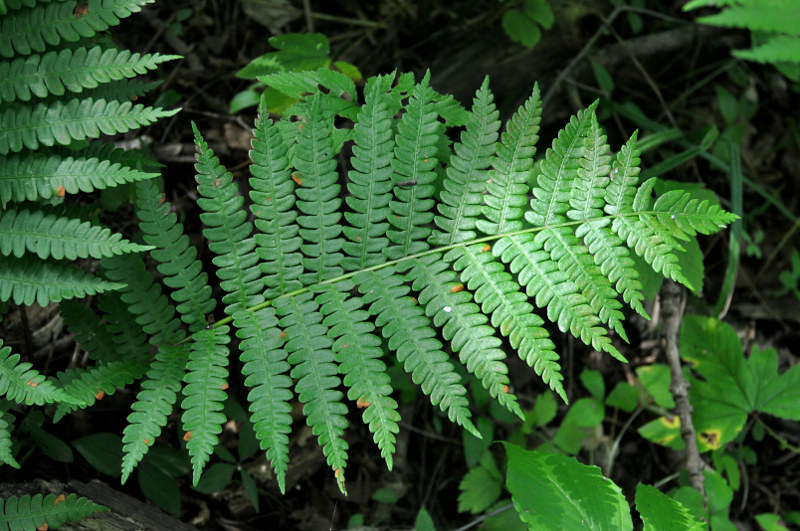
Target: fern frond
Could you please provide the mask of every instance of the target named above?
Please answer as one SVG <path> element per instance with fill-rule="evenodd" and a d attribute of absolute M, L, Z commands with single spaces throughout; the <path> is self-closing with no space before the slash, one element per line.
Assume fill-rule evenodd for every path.
<path fill-rule="evenodd" d="M 234 182 L 230 173 L 226 171 L 193 124 L 197 151 L 196 178 L 200 195 L 197 203 L 204 211 L 200 216 L 205 226 L 203 233 L 209 241 L 209 249 L 217 255 L 211 260 L 217 267 L 217 275 L 220 280 L 220 285 L 226 293 L 222 299 L 227 314 L 232 315 L 238 310 L 261 303 L 263 299 L 262 293 L 264 284 L 257 266 L 258 258 L 255 252 L 255 240 L 251 237 L 252 225 L 247 219 L 247 212 L 242 208 L 244 198 L 238 194 L 238 187 Z"/>
<path fill-rule="evenodd" d="M 111 332 L 101 323 L 99 317 L 83 303 L 74 299 L 62 301 L 59 305 L 59 310 L 67 330 L 73 335 L 75 340 L 88 355 L 92 359 L 96 361 L 108 360 L 116 357 L 116 346 L 113 341 Z"/>
<path fill-rule="evenodd" d="M 475 302 L 481 305 L 482 312 L 487 315 L 491 314 L 491 324 L 504 335 L 508 337 L 511 346 L 517 350 L 519 357 L 535 370 L 537 375 L 567 402 L 567 398 L 562 384 L 563 376 L 558 362 L 559 358 L 548 332 L 543 327 L 544 321 L 533 312 L 533 308 L 528 302 L 529 297 L 521 291 L 519 285 L 500 263 L 495 260 L 488 246 L 475 245 L 454 249 L 448 253 L 447 261 L 452 262 L 455 270 L 460 271 L 460 278 L 474 295 Z"/>
<path fill-rule="evenodd" d="M 95 88 L 85 90 L 80 97 L 83 98 L 90 98 L 96 101 L 101 100 L 123 102 L 134 101 L 144 96 L 149 92 L 162 84 L 162 80 L 149 81 L 145 81 L 138 79 L 121 79 L 102 84 Z M 62 100 L 73 97 L 72 94 L 61 98 L 51 97 L 51 101 Z"/>
<path fill-rule="evenodd" d="M 59 403 L 63 402 L 80 403 L 80 401 L 69 396 L 64 391 L 33 368 L 30 362 L 20 362 L 20 354 L 11 354 L 11 347 L 6 346 L 2 347 L 2 342 L 0 342 L 0 396 L 19 404 L 30 405 L 42 405 L 48 403 Z"/>
<path fill-rule="evenodd" d="M 124 430 L 123 437 L 122 483 L 125 483 L 135 467 L 141 460 L 161 433 L 175 404 L 180 389 L 189 355 L 188 347 L 184 345 L 174 345 L 166 343 L 160 346 L 154 360 L 146 374 L 135 402 L 131 407 L 133 412 L 127 417 L 128 424 Z"/>
<path fill-rule="evenodd" d="M 144 241 L 155 248 L 150 254 L 158 263 L 157 269 L 164 277 L 164 283 L 174 289 L 169 296 L 178 303 L 176 308 L 183 322 L 189 326 L 190 333 L 205 327 L 206 316 L 212 312 L 215 306 L 215 301 L 211 296 L 211 287 L 208 283 L 208 275 L 202 271 L 202 265 L 197 258 L 197 249 L 189 244 L 189 238 L 183 231 L 183 225 L 177 221 L 177 216 L 172 212 L 169 204 L 152 181 L 141 181 L 136 186 L 139 226 L 143 233 Z"/>
<path fill-rule="evenodd" d="M 81 17 L 75 16 L 74 11 L 75 5 L 69 2 L 53 2 L 45 6 L 24 4 L 28 9 L 21 9 L 7 14 L 0 21 L 0 56 L 13 57 L 15 53 L 26 56 L 34 52 L 43 52 L 47 46 L 55 46 L 65 42 L 75 42 L 82 38 L 88 38 L 118 24 L 121 18 L 125 18 L 134 12 L 140 11 L 142 6 L 154 0 L 91 0 L 86 14 Z"/>
<path fill-rule="evenodd" d="M 341 187 L 338 183 L 338 177 L 331 136 L 332 121 L 319 118 L 320 99 L 317 94 L 311 102 L 311 112 L 298 135 L 294 158 L 297 205 L 300 214 L 297 219 L 297 224 L 301 227 L 299 233 L 304 242 L 300 247 L 304 256 L 301 261 L 306 272 L 300 275 L 300 281 L 307 285 L 312 284 L 340 275 L 343 271 L 339 264 L 343 256 L 341 252 L 343 242 L 340 221 L 342 215 L 339 209 L 341 202 L 339 195 Z"/>
<path fill-rule="evenodd" d="M 197 485 L 204 467 L 218 442 L 218 435 L 222 430 L 222 424 L 228 419 L 221 413 L 226 396 L 228 372 L 227 368 L 229 351 L 226 345 L 230 342 L 228 326 L 200 330 L 193 335 L 192 347 L 187 366 L 187 372 L 184 378 L 185 385 L 183 389 L 184 399 L 180 405 L 183 410 L 182 421 L 193 470 L 193 485 Z"/>
<path fill-rule="evenodd" d="M 796 36 L 777 35 L 767 38 L 762 44 L 755 46 L 750 50 L 736 50 L 732 52 L 734 56 L 742 59 L 754 61 L 762 63 L 800 62 L 800 37 Z"/>
<path fill-rule="evenodd" d="M 436 332 L 431 328 L 422 308 L 409 295 L 410 290 L 393 266 L 388 266 L 380 270 L 360 273 L 354 279 L 370 312 L 375 318 L 375 325 L 381 327 L 381 332 L 407 373 L 411 374 L 412 379 L 431 400 L 432 404 L 447 414 L 451 421 L 463 426 L 474 435 L 480 438 L 480 434 L 471 422 L 466 391 L 446 354 L 441 350 L 442 345 L 436 338 Z"/>
<path fill-rule="evenodd" d="M 459 358 L 469 372 L 475 375 L 492 396 L 512 413 L 524 420 L 523 414 L 514 395 L 509 392 L 508 370 L 503 361 L 506 355 L 499 347 L 502 342 L 493 335 L 493 328 L 486 326 L 488 319 L 472 301 L 472 296 L 457 280 L 456 274 L 448 269 L 448 265 L 437 253 L 412 260 L 413 266 L 407 274 L 407 278 L 413 282 L 412 288 L 419 293 L 419 304 L 426 307 L 426 313 L 433 318 L 434 324 L 442 329 L 442 334 L 445 340 L 450 341 L 451 348 L 459 354 Z"/>
<path fill-rule="evenodd" d="M 0 114 L 0 154 L 5 155 L 11 152 L 18 152 L 25 148 L 34 150 L 42 146 L 67 145 L 73 142 L 91 138 L 97 138 L 102 134 L 111 135 L 148 125 L 161 118 L 174 115 L 180 109 L 166 110 L 121 101 L 86 98 L 77 98 L 67 101 L 56 101 L 21 107 L 11 106 Z"/>
<path fill-rule="evenodd" d="M 347 185 L 348 195 L 345 201 L 352 210 L 343 214 L 350 225 L 343 228 L 346 240 L 343 244 L 343 249 L 347 255 L 341 262 L 345 270 L 352 271 L 376 265 L 383 261 L 382 249 L 390 245 L 386 233 L 388 227 L 389 203 L 392 197 L 391 162 L 393 158 L 394 143 L 391 116 L 389 112 L 390 97 L 383 85 L 391 85 L 395 75 L 370 78 L 364 89 L 365 102 L 354 125 L 354 137 L 353 154 L 350 160 L 353 170 L 348 172 L 349 181 Z"/>
<path fill-rule="evenodd" d="M 547 310 L 548 318 L 559 326 L 562 332 L 570 331 L 573 335 L 599 351 L 604 351 L 623 361 L 625 359 L 612 344 L 605 328 L 600 325 L 600 320 L 575 283 L 570 280 L 569 274 L 559 269 L 558 263 L 552 260 L 549 253 L 543 249 L 542 243 L 529 233 L 501 238 L 492 249 L 493 253 L 509 266 L 512 273 L 518 275 L 519 283 L 526 288 L 526 294 L 535 298 L 536 306 Z"/>
<path fill-rule="evenodd" d="M 181 58 L 175 55 L 147 54 L 143 55 L 125 50 L 96 46 L 89 48 L 67 48 L 38 55 L 17 58 L 9 62 L 0 62 L 0 103 L 16 101 L 28 101 L 33 97 L 43 98 L 49 95 L 61 96 L 68 92 L 80 93 L 87 89 L 93 89 L 102 84 L 134 77 L 156 69 L 161 63 Z"/>
<path fill-rule="evenodd" d="M 496 148 L 496 153 L 492 160 L 491 182 L 487 182 L 486 191 L 483 201 L 482 212 L 486 220 L 479 219 L 476 224 L 478 229 L 490 235 L 519 231 L 522 227 L 523 208 L 528 204 L 529 181 L 536 151 L 537 136 L 541 119 L 541 103 L 538 85 L 535 85 L 532 94 L 520 108 L 513 114 L 506 127 Z"/>
<path fill-rule="evenodd" d="M 108 511 L 106 507 L 95 503 L 87 498 L 79 497 L 73 493 L 64 498 L 63 495 L 49 494 L 45 496 L 37 494 L 32 497 L 28 495 L 20 497 L 12 496 L 7 499 L 0 498 L 0 519 L 9 529 L 20 530 L 57 528 L 66 522 L 79 520 L 91 516 L 97 512 Z"/>
<path fill-rule="evenodd" d="M 70 264 L 38 259 L 27 254 L 20 258 L 6 257 L 0 261 L 0 301 L 12 300 L 17 304 L 31 305 L 35 302 L 42 306 L 65 299 L 77 297 L 78 298 L 124 287 L 122 282 L 111 282 L 94 276 Z"/>
<path fill-rule="evenodd" d="M 97 306 L 101 310 L 104 322 L 103 329 L 110 333 L 113 346 L 109 359 L 115 359 L 120 357 L 131 358 L 141 358 L 149 355 L 148 339 L 144 331 L 139 326 L 131 326 L 131 322 L 135 320 L 135 316 L 129 311 L 129 307 L 116 292 L 96 296 Z M 101 361 L 100 357 L 95 357 L 96 361 Z"/>
<path fill-rule="evenodd" d="M 263 308 L 254 312 L 243 310 L 234 314 L 233 318 L 237 336 L 240 340 L 242 373 L 245 377 L 245 385 L 251 388 L 247 398 L 250 404 L 251 419 L 256 436 L 274 471 L 281 492 L 285 494 L 285 475 L 288 467 L 289 441 L 292 419 L 290 414 L 293 395 L 291 391 L 292 381 L 288 374 L 290 368 L 287 358 L 288 354 L 283 347 L 283 342 L 273 308 Z"/>
<path fill-rule="evenodd" d="M 287 299 L 276 299 L 275 308 L 280 318 L 279 325 L 286 335 L 286 349 L 289 353 L 288 361 L 292 366 L 291 377 L 297 381 L 296 388 L 299 400 L 304 404 L 303 410 L 307 423 L 317 437 L 328 464 L 334 471 L 340 490 L 346 494 L 344 487 L 344 470 L 346 466 L 348 445 L 342 436 L 348 423 L 346 419 L 347 407 L 342 402 L 342 393 L 335 388 L 341 384 L 332 351 L 332 341 L 326 334 L 326 327 L 321 324 L 322 316 L 311 293 L 307 292 Z"/>
<path fill-rule="evenodd" d="M 13 417 L 7 412 L 0 410 L 0 462 L 1 462 L 14 468 L 19 469 L 20 467 L 19 463 L 14 458 L 12 452 L 11 425 L 12 427 Z"/>
<path fill-rule="evenodd" d="M 473 107 L 461 136 L 461 141 L 454 145 L 454 153 L 449 160 L 439 202 L 437 206 L 439 213 L 434 219 L 439 230 L 434 232 L 429 240 L 432 245 L 448 245 L 474 239 L 476 235 L 476 223 L 481 212 L 481 205 L 491 162 L 500 126 L 499 113 L 496 109 L 489 87 L 488 75 L 474 97 Z"/>
<path fill-rule="evenodd" d="M 266 289 L 264 296 L 270 299 L 302 287 L 299 279 L 302 269 L 300 247 L 302 241 L 298 234 L 297 215 L 295 208 L 294 182 L 291 178 L 291 161 L 288 153 L 289 146 L 279 133 L 278 126 L 269 119 L 265 106 L 261 105 L 254 129 L 254 136 L 250 155 L 253 163 L 250 167 L 252 176 L 250 180 L 252 205 L 251 209 L 256 219 L 254 223 L 259 230 L 254 237 L 257 246 L 256 250 Z"/>
<path fill-rule="evenodd" d="M 46 199 L 56 196 L 60 193 L 73 194 L 80 192 L 90 192 L 96 189 L 103 189 L 121 184 L 154 178 L 159 174 L 136 169 L 110 160 L 109 148 L 94 156 L 64 156 L 57 154 L 50 155 L 25 153 L 0 157 L 0 174 L 4 176 L 0 181 L 0 202 L 4 204 L 11 200 L 16 201 Z"/>
<path fill-rule="evenodd" d="M 149 366 L 149 359 L 145 356 L 122 358 L 116 361 L 100 362 L 95 366 L 85 369 L 71 369 L 58 375 L 57 379 L 66 394 L 74 398 L 74 403 L 65 403 L 59 404 L 54 415 L 53 421 L 57 422 L 66 415 L 73 411 L 90 407 L 107 395 L 111 396 L 118 390 L 141 378 Z"/>
<path fill-rule="evenodd" d="M 389 470 L 392 470 L 396 440 L 395 435 L 399 430 L 398 424 L 400 420 L 396 401 L 391 397 L 392 389 L 384 362 L 380 359 L 382 355 L 380 338 L 374 334 L 375 326 L 370 320 L 370 314 L 362 309 L 364 303 L 360 297 L 352 297 L 348 294 L 353 288 L 352 282 L 346 281 L 332 285 L 321 286 L 322 292 L 316 297 L 324 316 L 323 325 L 328 328 L 328 336 L 334 340 L 333 348 L 340 373 L 344 374 L 344 383 L 348 390 L 347 396 L 360 409 L 364 409 L 363 420 L 368 426 Z"/>
<path fill-rule="evenodd" d="M 122 238 L 121 234 L 112 232 L 107 228 L 73 218 L 61 217 L 44 209 L 8 208 L 0 214 L 0 253 L 7 256 L 12 255 L 19 258 L 27 251 L 35 254 L 42 259 L 50 258 L 74 260 L 78 258 L 98 258 L 131 252 L 141 252 L 151 247 L 136 244 Z"/>
<path fill-rule="evenodd" d="M 394 245 L 385 248 L 384 253 L 387 258 L 394 260 L 429 248 L 427 240 L 432 230 L 428 226 L 435 218 L 432 210 L 434 203 L 433 197 L 435 189 L 433 184 L 436 179 L 434 168 L 438 165 L 437 154 L 437 145 L 442 134 L 442 124 L 437 119 L 438 115 L 433 102 L 434 92 L 429 83 L 430 72 L 415 86 L 405 113 L 399 121 L 395 138 L 395 156 L 392 160 L 395 199 L 389 203 L 392 214 L 388 217 L 392 227 L 388 231 L 387 236 Z"/>

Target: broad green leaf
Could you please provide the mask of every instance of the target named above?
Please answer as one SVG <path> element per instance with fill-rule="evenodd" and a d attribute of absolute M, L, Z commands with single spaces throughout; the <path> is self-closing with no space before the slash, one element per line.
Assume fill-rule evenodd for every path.
<path fill-rule="evenodd" d="M 106 432 L 98 432 L 72 441 L 72 444 L 78 451 L 95 469 L 104 474 L 115 477 L 121 475 L 122 451 L 122 441 L 121 437 L 115 434 Z"/>
<path fill-rule="evenodd" d="M 700 520 L 691 514 L 689 510 L 679 502 L 662 493 L 655 488 L 645 484 L 639 483 L 636 490 L 635 502 L 644 524 L 644 531 L 699 531 L 707 529 L 705 524 Z"/>
<path fill-rule="evenodd" d="M 624 531 L 634 529 L 627 501 L 618 486 L 603 476 L 598 467 L 583 465 L 573 458 L 541 451 L 528 451 L 509 443 L 504 443 L 508 457 L 507 486 L 511 492 L 514 505 L 522 520 L 527 523 L 530 529 L 586 529 Z"/>

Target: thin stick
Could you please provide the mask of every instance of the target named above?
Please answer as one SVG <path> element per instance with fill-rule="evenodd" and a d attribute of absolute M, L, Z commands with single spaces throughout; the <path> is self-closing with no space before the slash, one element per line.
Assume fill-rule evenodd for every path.
<path fill-rule="evenodd" d="M 672 379 L 671 389 L 676 405 L 680 420 L 681 435 L 684 441 L 686 450 L 686 465 L 691 485 L 699 491 L 705 499 L 703 469 L 705 465 L 701 457 L 697 446 L 696 433 L 691 416 L 692 408 L 689 402 L 688 392 L 690 387 L 689 383 L 682 374 L 678 342 L 679 329 L 686 302 L 685 293 L 677 284 L 669 280 L 664 283 L 661 296 L 663 325 L 663 335 L 666 342 L 666 352 Z"/>

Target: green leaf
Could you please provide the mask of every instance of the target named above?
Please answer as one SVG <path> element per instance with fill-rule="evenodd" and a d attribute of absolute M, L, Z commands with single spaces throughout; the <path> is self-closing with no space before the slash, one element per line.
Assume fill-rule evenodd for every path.
<path fill-rule="evenodd" d="M 536 23 L 522 12 L 516 9 L 511 9 L 506 11 L 502 19 L 502 28 L 512 41 L 520 43 L 528 48 L 532 48 L 538 43 L 541 38 L 541 31 Z"/>
<path fill-rule="evenodd" d="M 653 364 L 637 367 L 635 371 L 643 388 L 651 395 L 656 405 L 669 411 L 676 406 L 670 389 L 671 381 L 671 374 L 668 366 L 664 364 Z"/>
<path fill-rule="evenodd" d="M 644 531 L 699 531 L 707 529 L 705 523 L 691 514 L 688 509 L 679 502 L 662 493 L 651 486 L 641 483 L 637 485 L 635 502 L 644 524 Z"/>
<path fill-rule="evenodd" d="M 73 446 L 95 469 L 104 474 L 115 477 L 121 474 L 120 469 L 123 455 L 122 450 L 122 441 L 119 435 L 106 432 L 98 432 L 72 441 Z"/>
<path fill-rule="evenodd" d="M 421 507 L 417 515 L 415 522 L 414 529 L 417 531 L 436 531 L 433 520 L 427 510 L 423 507 Z"/>
<path fill-rule="evenodd" d="M 490 453 L 483 460 L 488 466 L 473 466 L 462 479 L 459 484 L 458 511 L 463 512 L 468 511 L 473 514 L 481 513 L 497 501 L 502 491 L 502 476 L 495 470 L 490 469 L 496 466 Z"/>
<path fill-rule="evenodd" d="M 258 57 L 236 74 L 240 78 L 249 79 L 279 71 L 301 71 L 314 70 L 327 66 L 330 62 L 329 55 L 330 51 L 328 39 L 325 35 L 318 33 L 290 33 L 274 36 L 269 38 L 270 45 L 277 50 Z"/>
<path fill-rule="evenodd" d="M 605 396 L 605 384 L 602 375 L 599 371 L 584 368 L 579 376 L 582 383 L 594 398 L 598 400 L 603 400 Z"/>
<path fill-rule="evenodd" d="M 633 526 L 628 504 L 619 487 L 602 475 L 598 467 L 583 465 L 573 458 L 556 454 L 547 453 L 541 450 L 528 451 L 509 443 L 504 443 L 508 457 L 507 486 L 511 492 L 514 505 L 522 520 L 532 528 L 543 529 L 565 529 L 632 530 Z"/>
<path fill-rule="evenodd" d="M 204 471 L 201 478 L 193 488 L 197 491 L 206 494 L 211 494 L 218 493 L 230 483 L 236 470 L 236 465 L 225 463 L 214 463 Z"/>
<path fill-rule="evenodd" d="M 626 382 L 619 382 L 611 391 L 605 401 L 608 406 L 617 407 L 629 413 L 633 412 L 637 408 L 639 397 L 639 390 Z"/>
<path fill-rule="evenodd" d="M 143 494 L 160 508 L 170 514 L 176 517 L 180 515 L 181 507 L 181 495 L 177 480 L 149 462 L 144 462 L 139 466 L 137 477 L 139 486 Z"/>
<path fill-rule="evenodd" d="M 552 442 L 557 446 L 569 454 L 578 454 L 585 440 L 592 436 L 594 429 L 602 423 L 605 415 L 605 410 L 601 402 L 592 398 L 584 398 L 575 402 L 570 408 Z"/>

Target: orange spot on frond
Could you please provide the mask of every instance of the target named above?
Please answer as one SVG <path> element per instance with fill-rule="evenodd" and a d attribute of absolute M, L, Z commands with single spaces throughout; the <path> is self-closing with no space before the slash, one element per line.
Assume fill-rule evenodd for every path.
<path fill-rule="evenodd" d="M 226 382 L 220 387 L 222 391 L 223 390 L 227 390 L 229 388 L 229 384 Z"/>
<path fill-rule="evenodd" d="M 415 303 L 419 302 L 418 301 L 415 297 L 411 296 L 410 295 L 410 299 Z"/>
<path fill-rule="evenodd" d="M 105 392 L 103 390 L 99 390 L 96 394 L 95 396 L 96 400 L 100 400 L 105 396 Z"/>
<path fill-rule="evenodd" d="M 292 180 L 299 186 L 303 186 L 302 185 L 303 182 L 301 177 L 299 176 L 297 172 L 293 172 L 291 175 Z"/>
<path fill-rule="evenodd" d="M 220 178 L 217 178 L 215 182 L 215 186 L 220 186 L 221 182 Z"/>
<path fill-rule="evenodd" d="M 58 505 L 66 500 L 66 498 L 65 494 L 62 493 L 55 498 L 54 503 L 56 505 Z"/>
<path fill-rule="evenodd" d="M 452 287 L 451 290 L 453 293 L 457 293 L 463 290 L 464 288 L 463 284 L 459 284 Z"/>
<path fill-rule="evenodd" d="M 356 404 L 359 409 L 362 409 L 370 406 L 372 404 L 371 403 L 363 398 L 359 398 L 357 401 L 357 404 Z"/>
<path fill-rule="evenodd" d="M 489 244 L 485 244 L 482 250 L 484 252 L 489 252 L 487 251 L 491 250 L 491 246 Z"/>
<path fill-rule="evenodd" d="M 430 160 L 427 158 L 426 158 L 422 161 L 425 163 L 426 163 Z"/>
<path fill-rule="evenodd" d="M 64 197 L 66 192 L 65 188 L 64 186 L 60 186 L 57 188 L 56 195 L 59 197 Z"/>
<path fill-rule="evenodd" d="M 147 445 L 151 444 L 150 443 L 150 439 L 149 438 L 145 438 L 144 443 Z"/>
<path fill-rule="evenodd" d="M 187 431 L 183 437 L 184 442 L 185 441 L 189 441 L 191 437 L 191 431 Z"/>
<path fill-rule="evenodd" d="M 286 333 L 285 331 L 281 331 L 280 336 L 281 339 L 285 339 L 286 337 Z"/>
<path fill-rule="evenodd" d="M 31 379 L 27 381 L 26 384 L 27 385 L 31 387 L 38 387 L 39 383 L 34 381 L 35 380 Z"/>
<path fill-rule="evenodd" d="M 360 241 L 362 239 L 360 235 L 359 234 L 356 238 L 357 241 Z"/>
<path fill-rule="evenodd" d="M 335 478 L 339 479 L 338 478 L 343 474 L 343 469 L 340 467 L 335 470 Z"/>
<path fill-rule="evenodd" d="M 342 349 L 348 348 L 349 346 L 349 344 L 346 344 L 342 346 Z"/>
<path fill-rule="evenodd" d="M 74 9 L 73 14 L 75 18 L 82 18 L 88 13 L 89 7 L 88 3 L 84 2 L 80 2 Z"/>
<path fill-rule="evenodd" d="M 503 392 L 507 394 L 508 393 L 510 392 L 510 389 L 508 385 L 504 385 L 503 388 Z"/>
<path fill-rule="evenodd" d="M 158 200 L 158 203 L 159 205 L 164 203 L 166 201 L 166 197 L 163 195 L 161 195 Z"/>
<path fill-rule="evenodd" d="M 46 523 L 45 523 L 38 527 L 37 526 L 37 531 L 48 531 L 49 529 L 49 525 Z"/>

